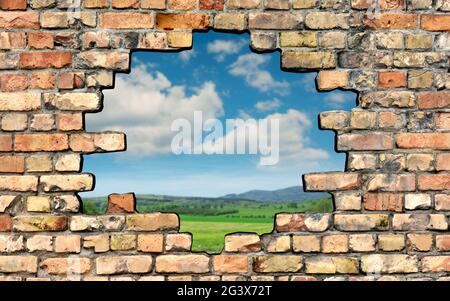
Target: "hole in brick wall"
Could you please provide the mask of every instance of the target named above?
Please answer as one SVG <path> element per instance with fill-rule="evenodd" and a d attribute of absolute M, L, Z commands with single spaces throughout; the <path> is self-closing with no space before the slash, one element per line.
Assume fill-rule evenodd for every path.
<path fill-rule="evenodd" d="M 248 34 L 195 33 L 193 49 L 175 53 L 153 52 L 133 52 L 131 74 L 117 74 L 114 90 L 104 90 L 104 111 L 87 116 L 87 131 L 121 130 L 126 133 L 128 149 L 125 153 L 104 154 L 85 156 L 84 170 L 96 174 L 96 191 L 83 194 L 85 213 L 100 213 L 106 210 L 106 195 L 113 193 L 136 192 L 138 212 L 177 212 L 181 218 L 181 232 L 192 232 L 194 236 L 194 251 L 218 252 L 223 249 L 224 234 L 238 232 L 256 232 L 260 234 L 272 231 L 274 215 L 278 212 L 331 211 L 333 206 L 329 194 L 304 193 L 300 186 L 302 173 L 343 170 L 345 155 L 334 152 L 334 133 L 319 130 L 317 121 L 319 112 L 333 110 L 349 110 L 354 107 L 356 95 L 351 92 L 336 91 L 327 93 L 318 93 L 315 84 L 316 73 L 288 73 L 281 70 L 279 52 L 258 54 L 250 51 Z M 203 119 L 216 118 L 226 127 L 225 120 L 237 118 L 264 120 L 280 119 L 280 147 L 279 162 L 272 166 L 261 166 L 261 155 L 176 155 L 172 153 L 171 144 L 176 132 L 170 131 L 173 121 L 181 118 L 193 123 L 194 111 L 202 111 Z"/>

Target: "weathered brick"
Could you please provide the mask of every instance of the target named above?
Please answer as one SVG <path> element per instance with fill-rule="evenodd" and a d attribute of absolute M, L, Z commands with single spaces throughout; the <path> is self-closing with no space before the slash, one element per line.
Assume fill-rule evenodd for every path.
<path fill-rule="evenodd" d="M 5 10 L 26 10 L 27 6 L 27 1 L 25 0 L 4 0 L 0 1 L 0 9 Z"/>
<path fill-rule="evenodd" d="M 136 231 L 146 231 L 169 230 L 177 230 L 179 227 L 179 220 L 178 216 L 174 214 L 158 213 L 153 213 L 149 214 L 138 214 L 127 216 L 126 219 L 127 230 Z"/>
<path fill-rule="evenodd" d="M 435 206 L 436 210 L 450 211 L 450 195 L 444 194 L 436 194 L 435 197 Z"/>
<path fill-rule="evenodd" d="M 90 258 L 48 258 L 41 262 L 40 267 L 44 269 L 48 274 L 53 275 L 68 275 L 87 274 L 92 268 L 92 264 Z"/>
<path fill-rule="evenodd" d="M 28 176 L 0 176 L 0 190 L 15 191 L 21 192 L 32 191 L 37 191 L 37 189 L 38 177 L 34 176 L 30 176 L 26 175 Z"/>
<path fill-rule="evenodd" d="M 377 211 L 392 211 L 399 212 L 403 211 L 403 194 L 385 193 L 369 193 L 364 196 L 364 207 L 366 210 Z"/>
<path fill-rule="evenodd" d="M 282 64 L 283 68 L 290 69 L 330 69 L 336 67 L 336 58 L 333 52 L 316 52 L 294 51 L 286 51 L 282 53 Z"/>
<path fill-rule="evenodd" d="M 315 235 L 294 235 L 293 238 L 293 251 L 296 252 L 308 253 L 313 252 L 320 252 L 321 248 L 321 239 L 319 236 Z"/>
<path fill-rule="evenodd" d="M 330 173 L 326 174 L 309 174 L 304 176 L 306 186 L 305 187 L 305 191 L 330 191 L 349 190 L 354 189 L 359 187 L 361 183 L 361 179 L 359 174 L 353 173 Z"/>
<path fill-rule="evenodd" d="M 348 14 L 338 14 L 330 12 L 311 12 L 306 15 L 305 20 L 305 24 L 307 28 L 314 29 L 333 29 L 337 28 L 344 29 L 348 29 L 349 27 Z"/>
<path fill-rule="evenodd" d="M 357 274 L 359 271 L 359 266 L 358 259 L 350 257 L 333 257 L 317 256 L 315 257 L 310 257 L 305 259 L 305 272 L 308 274 Z"/>
<path fill-rule="evenodd" d="M 166 237 L 165 242 L 166 246 L 165 247 L 166 251 L 189 251 L 191 250 L 192 242 L 192 235 L 190 234 L 168 234 Z"/>
<path fill-rule="evenodd" d="M 425 174 L 423 175 L 419 175 L 418 180 L 418 186 L 419 190 L 445 190 L 450 189 L 450 174 Z"/>
<path fill-rule="evenodd" d="M 236 30 L 240 31 L 245 30 L 246 27 L 246 23 L 245 14 L 233 13 L 219 13 L 215 15 L 214 20 L 214 28 L 218 29 L 227 30 Z"/>
<path fill-rule="evenodd" d="M 83 247 L 86 248 L 93 248 L 96 253 L 101 253 L 106 252 L 110 250 L 110 246 L 109 235 L 101 234 L 99 235 L 95 235 L 85 236 L 84 239 Z"/>
<path fill-rule="evenodd" d="M 444 109 L 450 107 L 450 92 L 424 92 L 418 94 L 419 105 L 419 109 Z"/>
<path fill-rule="evenodd" d="M 389 133 L 373 132 L 372 133 L 358 134 L 344 134 L 338 136 L 338 150 L 389 150 L 394 148 L 394 141 L 392 136 Z"/>
<path fill-rule="evenodd" d="M 121 194 L 123 195 L 113 194 L 108 196 L 108 207 L 107 212 L 110 213 L 133 213 L 135 210 L 135 196 L 132 192 L 128 194 Z"/>
<path fill-rule="evenodd" d="M 21 53 L 19 61 L 19 67 L 23 69 L 38 69 L 57 68 L 61 68 L 70 67 L 72 64 L 72 52 L 56 51 L 54 52 L 29 52 Z"/>
<path fill-rule="evenodd" d="M 38 260 L 36 256 L 25 256 L 0 256 L 0 272 L 5 273 L 22 273 L 20 272 L 29 273 L 37 273 L 37 264 Z"/>
<path fill-rule="evenodd" d="M 16 135 L 14 143 L 14 151 L 26 152 L 49 151 L 59 151 L 68 149 L 68 139 L 67 135 L 63 134 L 20 134 Z"/>
<path fill-rule="evenodd" d="M 185 14 L 157 14 L 156 19 L 156 28 L 161 30 L 184 29 L 207 29 L 210 25 L 209 15 L 204 14 L 183 13 Z"/>
<path fill-rule="evenodd" d="M 382 234 L 378 235 L 378 245 L 380 250 L 389 252 L 390 251 L 400 251 L 404 249 L 405 247 L 405 239 L 404 235 L 400 234 Z"/>
<path fill-rule="evenodd" d="M 44 93 L 43 97 L 47 107 L 54 108 L 61 110 L 70 111 L 96 111 L 100 109 L 101 105 L 101 98 L 99 94 L 95 93 L 62 93 L 64 94 L 56 93 Z"/>
<path fill-rule="evenodd" d="M 320 232 L 324 232 L 330 227 L 331 223 L 331 215 L 327 214 L 276 214 L 276 230 L 279 232 L 297 232 L 301 231 Z"/>
<path fill-rule="evenodd" d="M 425 15 L 421 15 L 421 28 L 428 31 L 450 31 L 450 16 L 448 15 L 441 15 L 423 14 Z"/>
<path fill-rule="evenodd" d="M 58 253 L 80 253 L 81 249 L 81 237 L 78 235 L 65 235 L 63 236 L 57 236 L 55 239 L 55 252 Z"/>
<path fill-rule="evenodd" d="M 395 13 L 395 14 L 386 13 L 379 16 L 379 17 L 371 20 L 367 19 L 364 23 L 367 28 L 376 29 L 413 29 L 417 28 L 418 20 L 418 16 L 415 14 L 399 14 Z"/>
<path fill-rule="evenodd" d="M 347 235 L 327 235 L 322 237 L 322 253 L 344 253 L 348 252 L 349 248 L 349 239 Z"/>
<path fill-rule="evenodd" d="M 39 18 L 39 13 L 35 12 L 0 12 L 0 28 L 5 29 L 40 29 Z"/>
<path fill-rule="evenodd" d="M 355 252 L 368 252 L 375 251 L 376 239 L 375 241 L 374 235 L 370 234 L 355 234 L 349 236 L 349 249 Z"/>
<path fill-rule="evenodd" d="M 230 255 L 219 255 L 213 257 L 213 267 L 215 272 L 224 273 L 248 273 L 248 260 L 247 256 L 243 256 L 237 255 L 238 256 Z"/>
<path fill-rule="evenodd" d="M 135 235 L 117 234 L 111 236 L 111 250 L 116 251 L 124 251 L 131 250 L 136 248 L 136 237 Z"/>
<path fill-rule="evenodd" d="M 134 273 L 141 274 L 150 272 L 152 267 L 153 261 L 151 256 L 141 256 L 135 255 L 133 256 L 110 256 L 98 257 L 95 264 L 98 275 L 127 274 L 129 273 L 133 274 Z"/>
<path fill-rule="evenodd" d="M 89 191 L 93 189 L 93 184 L 94 180 L 92 174 L 77 174 L 73 175 L 58 175 L 40 176 L 40 184 L 43 190 L 47 192 L 68 191 Z"/>
<path fill-rule="evenodd" d="M 179 274 L 188 273 L 196 274 L 199 273 L 206 273 L 210 271 L 209 264 L 210 260 L 208 256 L 202 255 L 161 255 L 156 258 L 156 266 L 155 268 L 157 273 L 181 273 Z"/>
<path fill-rule="evenodd" d="M 378 174 L 371 176 L 367 177 L 367 191 L 383 191 L 387 192 L 402 191 L 414 191 L 416 188 L 416 178 L 414 174 L 389 174 Z"/>
<path fill-rule="evenodd" d="M 6 215 L 0 215 L 0 232 L 7 232 L 11 231 L 12 227 L 12 220 L 10 216 Z"/>
<path fill-rule="evenodd" d="M 403 255 L 390 255 L 374 254 L 372 255 L 366 255 L 362 256 L 361 261 L 361 268 L 363 272 L 372 273 L 386 273 L 390 274 L 399 273 L 414 273 L 419 271 L 418 266 L 418 260 L 417 256 Z"/>
<path fill-rule="evenodd" d="M 418 251 L 423 252 L 430 251 L 433 245 L 433 238 L 432 234 L 422 233 L 411 233 L 407 234 L 407 246 L 408 250 L 413 251 Z"/>
<path fill-rule="evenodd" d="M 387 230 L 389 226 L 389 216 L 385 214 L 358 214 L 350 215 L 340 214 L 336 214 L 334 218 L 336 228 L 341 231 L 360 231 L 383 230 Z"/>
<path fill-rule="evenodd" d="M 427 272 L 449 272 L 450 270 L 450 256 L 427 256 L 422 258 L 421 265 L 421 271 L 426 273 Z"/>
<path fill-rule="evenodd" d="M 387 72 L 380 72 L 379 75 L 379 86 L 383 88 L 394 88 L 405 87 L 406 85 L 406 77 L 405 73 L 401 72 L 394 71 L 391 71 Z"/>
<path fill-rule="evenodd" d="M 79 53 L 76 57 L 77 62 L 77 66 L 81 68 L 91 68 L 89 69 L 104 68 L 114 70 L 127 70 L 129 67 L 129 53 L 125 52 L 115 51 L 102 52 L 93 50 Z"/>
<path fill-rule="evenodd" d="M 280 255 L 272 255 L 270 256 L 258 256 L 253 258 L 253 271 L 262 273 L 293 272 L 297 272 L 301 269 L 303 265 L 302 260 L 303 262 L 303 256 L 287 255 L 286 256 Z"/>
<path fill-rule="evenodd" d="M 259 252 L 262 246 L 261 241 L 259 236 L 255 234 L 234 234 L 225 236 L 225 252 L 241 252 L 243 253 L 248 252 Z"/>
<path fill-rule="evenodd" d="M 1 156 L 0 159 L 0 173 L 23 173 L 25 170 L 25 161 L 24 157 L 14 156 Z"/>
<path fill-rule="evenodd" d="M 29 196 L 27 199 L 27 211 L 30 212 L 50 212 L 51 210 L 51 202 L 50 197 L 46 196 Z"/>
<path fill-rule="evenodd" d="M 13 226 L 16 231 L 27 232 L 35 232 L 64 231 L 67 227 L 67 218 L 63 216 L 43 216 L 36 215 L 32 216 L 17 216 L 13 218 Z"/>
<path fill-rule="evenodd" d="M 142 252 L 153 253 L 163 253 L 164 249 L 164 239 L 162 234 L 147 234 L 145 235 L 139 235 L 138 237 L 137 246 L 138 250 Z"/>

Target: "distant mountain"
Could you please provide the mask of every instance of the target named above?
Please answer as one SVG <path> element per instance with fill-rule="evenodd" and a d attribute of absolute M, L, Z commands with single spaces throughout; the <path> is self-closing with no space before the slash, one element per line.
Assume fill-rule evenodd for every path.
<path fill-rule="evenodd" d="M 239 194 L 229 194 L 220 198 L 237 200 L 240 199 L 260 201 L 266 202 L 287 201 L 305 201 L 318 199 L 323 198 L 328 198 L 331 196 L 327 193 L 318 193 L 304 192 L 303 187 L 298 186 L 291 187 L 272 191 L 260 190 L 254 190 Z"/>

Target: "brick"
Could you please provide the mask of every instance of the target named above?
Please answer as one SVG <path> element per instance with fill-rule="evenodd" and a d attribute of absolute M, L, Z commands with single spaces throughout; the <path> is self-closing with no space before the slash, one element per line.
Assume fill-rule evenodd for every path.
<path fill-rule="evenodd" d="M 416 251 L 425 252 L 430 251 L 433 245 L 433 237 L 431 234 L 423 233 L 410 233 L 408 234 L 407 235 L 407 247 L 409 251 Z"/>
<path fill-rule="evenodd" d="M 352 170 L 372 170 L 376 169 L 377 163 L 377 158 L 375 155 L 367 154 L 351 154 L 349 157 L 348 164 L 348 168 Z"/>
<path fill-rule="evenodd" d="M 82 52 L 77 55 L 76 59 L 80 68 L 88 68 L 93 69 L 102 68 L 116 70 L 128 70 L 129 66 L 129 53 L 125 52 L 114 51 L 102 52 L 92 50 L 88 51 Z"/>
<path fill-rule="evenodd" d="M 25 33 L 17 32 L 0 32 L 0 49 L 7 49 L 5 50 L 14 49 L 22 49 L 26 47 L 26 35 Z"/>
<path fill-rule="evenodd" d="M 368 28 L 373 29 L 413 29 L 417 28 L 418 20 L 418 16 L 415 14 L 408 14 L 386 13 L 381 15 L 377 18 L 372 20 L 368 19 L 364 21 L 364 25 Z"/>
<path fill-rule="evenodd" d="M 336 67 L 336 58 L 333 52 L 315 52 L 293 51 L 286 51 L 282 53 L 282 64 L 283 68 L 300 70 L 305 69 L 330 69 Z"/>
<path fill-rule="evenodd" d="M 372 211 L 386 211 L 403 212 L 403 194 L 383 193 L 369 193 L 364 196 L 364 209 Z"/>
<path fill-rule="evenodd" d="M 303 18 L 301 14 L 289 13 L 274 13 L 256 12 L 249 14 L 248 25 L 249 29 L 300 29 L 303 21 Z"/>
<path fill-rule="evenodd" d="M 447 221 L 445 220 L 445 216 L 437 214 L 428 215 L 426 214 L 394 214 L 392 221 L 392 226 L 394 230 L 402 230 L 400 231 L 411 230 L 422 231 L 431 229 L 440 230 L 446 230 L 448 227 Z"/>
<path fill-rule="evenodd" d="M 321 239 L 319 236 L 313 235 L 294 235 L 293 238 L 293 251 L 296 252 L 308 253 L 313 252 L 320 252 L 321 248 Z"/>
<path fill-rule="evenodd" d="M 406 48 L 409 49 L 431 49 L 433 46 L 433 37 L 428 35 L 406 35 L 405 41 L 406 43 Z"/>
<path fill-rule="evenodd" d="M 163 253 L 164 249 L 164 238 L 162 234 L 146 234 L 144 235 L 139 235 L 138 238 L 137 245 L 137 249 L 142 252 L 151 253 Z"/>
<path fill-rule="evenodd" d="M 246 23 L 245 14 L 233 13 L 219 13 L 215 15 L 214 20 L 214 28 L 218 29 L 227 30 L 236 30 L 241 31 L 245 30 L 246 26 Z"/>
<path fill-rule="evenodd" d="M 370 234 L 355 234 L 349 236 L 349 247 L 351 251 L 358 252 L 370 252 L 375 251 L 375 247 L 376 243 L 374 236 Z"/>
<path fill-rule="evenodd" d="M 29 252 L 42 251 L 46 251 L 51 252 L 53 249 L 53 240 L 52 236 L 46 235 L 36 235 L 27 239 L 26 244 L 26 246 Z"/>
<path fill-rule="evenodd" d="M 224 9 L 224 0 L 200 0 L 199 4 L 199 8 L 205 10 L 211 10 L 220 11 Z"/>
<path fill-rule="evenodd" d="M 449 108 L 450 106 L 450 92 L 424 92 L 418 94 L 419 105 L 419 109 L 442 109 Z"/>
<path fill-rule="evenodd" d="M 2 92 L 9 92 L 22 91 L 28 88 L 29 84 L 28 77 L 26 74 L 4 74 L 0 75 L 0 88 Z"/>
<path fill-rule="evenodd" d="M 5 10 L 26 10 L 27 6 L 27 1 L 25 0 L 4 0 L 0 1 L 0 9 Z"/>
<path fill-rule="evenodd" d="M 17 151 L 26 152 L 49 151 L 59 151 L 68 149 L 68 139 L 67 135 L 63 134 L 19 134 L 21 135 L 16 135 L 14 143 L 14 150 Z"/>
<path fill-rule="evenodd" d="M 190 251 L 192 246 L 192 235 L 190 234 L 167 234 L 165 242 L 166 246 L 165 247 L 166 251 Z"/>
<path fill-rule="evenodd" d="M 27 157 L 25 161 L 26 169 L 28 172 L 48 172 L 52 171 L 53 164 L 52 163 L 51 157 L 47 155 L 38 155 L 34 156 L 31 156 Z"/>
<path fill-rule="evenodd" d="M 222 255 L 218 255 L 213 257 L 213 267 L 215 272 L 223 273 L 227 274 L 232 273 L 248 273 L 248 260 L 247 256 Z"/>
<path fill-rule="evenodd" d="M 0 159 L 0 173 L 23 173 L 25 170 L 25 162 L 24 157 L 14 156 L 1 156 Z"/>
<path fill-rule="evenodd" d="M 360 101 L 361 107 L 366 108 L 372 106 L 377 106 L 389 108 L 409 108 L 415 106 L 416 100 L 414 93 L 406 91 L 402 91 L 400 92 L 373 92 L 362 94 Z"/>
<path fill-rule="evenodd" d="M 33 191 L 37 191 L 37 187 L 38 179 L 36 176 L 30 176 L 26 175 L 28 176 L 0 176 L 0 190 L 5 190 L 21 192 Z"/>
<path fill-rule="evenodd" d="M 423 71 L 410 71 L 408 74 L 408 88 L 413 89 L 430 88 L 433 84 L 433 72 Z"/>
<path fill-rule="evenodd" d="M 13 218 L 13 226 L 15 231 L 26 232 L 41 232 L 64 231 L 67 227 L 67 218 L 63 216 L 56 216 L 35 215 L 31 216 L 17 216 Z"/>
<path fill-rule="evenodd" d="M 192 47 L 193 40 L 193 36 L 192 33 L 182 32 L 170 32 L 168 33 L 167 34 L 167 41 L 168 47 L 175 48 L 187 48 Z"/>
<path fill-rule="evenodd" d="M 152 267 L 153 261 L 151 256 L 139 256 L 110 256 L 98 257 L 96 260 L 96 268 L 98 276 L 99 275 L 128 274 L 128 273 L 135 274 L 133 273 L 141 274 L 150 272 Z"/>
<path fill-rule="evenodd" d="M 347 235 L 327 235 L 322 237 L 322 253 L 344 253 L 348 252 L 349 248 L 349 239 Z"/>
<path fill-rule="evenodd" d="M 313 48 L 317 47 L 317 34 L 314 32 L 281 32 L 280 35 L 280 46 L 283 47 L 308 47 Z"/>
<path fill-rule="evenodd" d="M 439 251 L 443 252 L 450 251 L 450 235 L 437 235 L 436 238 L 436 247 Z"/>
<path fill-rule="evenodd" d="M 177 230 L 179 227 L 179 219 L 176 214 L 158 213 L 153 213 L 151 214 L 138 214 L 127 216 L 126 219 L 127 230 L 132 231 L 147 231 L 170 230 Z"/>
<path fill-rule="evenodd" d="M 46 196 L 29 196 L 27 199 L 27 211 L 30 212 L 50 212 L 51 210 L 51 202 L 50 197 Z"/>
<path fill-rule="evenodd" d="M 446 150 L 450 149 L 450 134 L 444 133 L 403 133 L 396 136 L 397 147 L 405 149 L 433 149 Z"/>
<path fill-rule="evenodd" d="M 77 174 L 73 175 L 58 175 L 40 176 L 40 184 L 42 188 L 45 192 L 70 191 L 89 191 L 93 189 L 93 184 L 94 180 L 92 175 L 88 174 Z"/>
<path fill-rule="evenodd" d="M 350 127 L 354 129 L 365 129 L 374 128 L 376 125 L 377 120 L 377 116 L 376 112 L 372 112 L 365 110 L 352 110 L 350 120 Z"/>
<path fill-rule="evenodd" d="M 110 249 L 109 245 L 110 247 L 109 235 L 101 234 L 99 235 L 95 235 L 85 236 L 84 239 L 83 247 L 86 248 L 93 248 L 96 254 L 97 253 L 101 253 L 108 252 Z"/>
<path fill-rule="evenodd" d="M 31 111 L 39 109 L 41 106 L 41 97 L 40 93 L 32 92 L 14 92 L 12 93 L 0 93 L 0 111 Z"/>
<path fill-rule="evenodd" d="M 83 7 L 86 8 L 107 8 L 109 5 L 108 0 L 86 0 L 84 1 L 83 2 Z"/>
<path fill-rule="evenodd" d="M 416 256 L 404 255 L 400 255 L 374 254 L 372 255 L 366 255 L 362 256 L 361 261 L 361 267 L 363 272 L 370 273 L 386 273 L 390 274 L 399 273 L 414 273 L 419 271 L 418 266 L 418 259 Z"/>
<path fill-rule="evenodd" d="M 61 68 L 70 67 L 72 64 L 72 52 L 54 51 L 56 52 L 31 52 L 21 53 L 19 61 L 19 67 L 23 69 L 38 69 L 57 68 Z"/>
<path fill-rule="evenodd" d="M 341 32 L 326 32 L 319 34 L 319 46 L 323 48 L 336 49 L 342 49 L 346 47 L 346 37 L 345 33 Z"/>
<path fill-rule="evenodd" d="M 411 154 L 407 156 L 407 166 L 408 170 L 413 171 L 428 171 L 433 170 L 434 155 L 430 154 Z"/>
<path fill-rule="evenodd" d="M 39 13 L 35 12 L 0 12 L 0 29 L 40 29 L 39 18 Z"/>
<path fill-rule="evenodd" d="M 37 131 L 51 131 L 54 127 L 54 123 L 55 123 L 53 114 L 34 114 L 36 115 L 32 115 L 30 126 L 31 129 Z"/>
<path fill-rule="evenodd" d="M 204 255 L 161 255 L 156 257 L 156 266 L 155 268 L 157 273 L 177 273 L 182 274 L 187 273 L 192 274 L 203 273 L 207 273 L 210 271 L 209 266 L 209 257 Z"/>
<path fill-rule="evenodd" d="M 17 196 L 9 195 L 4 195 L 0 196 L 0 213 L 4 213 L 5 211 L 9 209 L 12 204 L 17 201 L 20 201 L 21 198 Z"/>
<path fill-rule="evenodd" d="M 139 6 L 139 0 L 112 0 L 112 7 L 115 8 L 138 8 Z"/>
<path fill-rule="evenodd" d="M 25 255 L 27 256 L 0 256 L 0 272 L 5 273 L 37 273 L 37 264 L 38 260 L 36 256 L 31 256 Z"/>
<path fill-rule="evenodd" d="M 117 234 L 119 235 L 112 235 L 111 238 L 111 250 L 116 251 L 123 251 L 132 250 L 136 248 L 136 237 L 137 236 L 133 235 Z"/>
<path fill-rule="evenodd" d="M 382 234 L 378 235 L 378 245 L 380 250 L 389 252 L 390 251 L 400 251 L 404 249 L 405 247 L 405 239 L 404 235 L 400 234 Z"/>
<path fill-rule="evenodd" d="M 225 252 L 239 252 L 243 253 L 250 252 L 259 252 L 262 246 L 261 241 L 259 236 L 255 234 L 237 234 L 233 235 L 229 235 L 225 236 Z"/>
<path fill-rule="evenodd" d="M 450 175 L 448 174 L 426 174 L 422 175 L 419 175 L 418 180 L 418 184 L 419 190 L 424 190 L 422 191 L 429 190 L 445 190 L 450 189 Z"/>
<path fill-rule="evenodd" d="M 33 72 L 31 76 L 31 88 L 37 89 L 41 89 L 45 90 L 52 89 L 55 87 L 55 74 L 52 72 L 44 71 L 42 72 Z"/>
<path fill-rule="evenodd" d="M 381 231 L 389 229 L 389 216 L 385 214 L 357 214 L 351 215 L 339 214 L 335 214 L 335 226 L 337 230 L 344 231 L 364 231 L 379 230 Z"/>
<path fill-rule="evenodd" d="M 305 24 L 307 28 L 312 29 L 348 29 L 349 27 L 348 14 L 338 14 L 330 12 L 311 12 L 306 15 L 305 20 Z"/>
<path fill-rule="evenodd" d="M 450 195 L 442 194 L 436 194 L 435 197 L 435 206 L 436 210 L 450 211 Z"/>
<path fill-rule="evenodd" d="M 372 133 L 360 134 L 343 134 L 338 136 L 338 144 L 337 149 L 341 151 L 352 150 L 389 150 L 394 148 L 394 141 L 392 137 L 389 133 L 373 132 Z"/>
<path fill-rule="evenodd" d="M 48 274 L 53 275 L 70 275 L 87 274 L 92 268 L 92 264 L 90 258 L 48 258 L 41 262 L 40 267 L 45 270 Z"/>
<path fill-rule="evenodd" d="M 135 210 L 135 195 L 132 193 L 128 194 L 124 194 L 120 195 L 115 194 L 109 195 L 108 200 L 108 206 L 107 213 L 133 213 Z"/>
<path fill-rule="evenodd" d="M 361 181 L 359 174 L 353 173 L 329 173 L 327 174 L 309 174 L 304 176 L 305 184 L 306 184 L 305 189 L 307 191 L 331 191 L 350 190 L 360 187 Z"/>
<path fill-rule="evenodd" d="M 290 236 L 278 236 L 274 237 L 268 236 L 264 236 L 263 238 L 263 242 L 265 250 L 269 253 L 284 253 L 290 251 L 291 247 L 291 240 Z"/>
<path fill-rule="evenodd" d="M 450 31 L 450 16 L 448 15 L 441 15 L 423 14 L 425 15 L 421 15 L 421 27 L 423 30 L 432 31 Z"/>
<path fill-rule="evenodd" d="M 405 209 L 410 210 L 430 209 L 432 203 L 431 198 L 431 196 L 427 194 L 406 194 L 405 197 Z"/>
<path fill-rule="evenodd" d="M 357 274 L 359 271 L 359 264 L 357 258 L 349 257 L 333 257 L 317 256 L 315 257 L 310 257 L 305 259 L 305 273 L 310 274 Z"/>
<path fill-rule="evenodd" d="M 349 86 L 349 76 L 348 72 L 344 71 L 320 71 L 317 80 L 318 84 L 318 88 L 321 90 L 331 90 L 339 88 L 344 88 Z"/>
<path fill-rule="evenodd" d="M 362 199 L 360 194 L 354 193 L 335 193 L 334 196 L 334 201 L 336 209 L 336 210 L 341 211 L 361 210 Z"/>
<path fill-rule="evenodd" d="M 367 191 L 382 191 L 386 192 L 403 191 L 415 191 L 416 187 L 415 183 L 416 179 L 415 174 L 377 174 L 367 179 Z"/>
<path fill-rule="evenodd" d="M 77 154 L 66 154 L 62 155 L 59 155 L 56 159 L 55 166 L 55 170 L 58 171 L 64 171 L 66 172 L 71 171 L 76 172 L 80 171 L 81 167 L 81 156 Z"/>
<path fill-rule="evenodd" d="M 379 87 L 386 88 L 396 88 L 405 87 L 406 85 L 406 77 L 405 73 L 401 72 L 380 72 L 379 75 Z"/>
<path fill-rule="evenodd" d="M 28 45 L 30 49 L 52 49 L 54 46 L 54 37 L 53 33 L 49 32 L 33 32 L 28 34 Z"/>
<path fill-rule="evenodd" d="M 321 112 L 319 116 L 320 128 L 323 129 L 340 130 L 344 129 L 349 126 L 350 120 L 350 116 L 349 112 L 343 111 L 330 111 L 326 112 Z"/>
<path fill-rule="evenodd" d="M 84 126 L 83 121 L 83 115 L 80 113 L 58 113 L 57 116 L 57 129 L 60 131 L 75 131 L 82 130 Z"/>
<path fill-rule="evenodd" d="M 11 231 L 12 227 L 12 220 L 10 216 L 6 215 L 0 215 L 0 232 L 7 232 Z"/>
<path fill-rule="evenodd" d="M 261 273 L 265 273 L 292 272 L 292 273 L 297 272 L 302 268 L 303 264 L 303 256 L 288 255 L 282 256 L 284 255 L 273 255 L 271 256 L 261 256 L 253 257 L 253 271 Z"/>
<path fill-rule="evenodd" d="M 11 235 L 0 235 L 0 252 L 11 253 L 20 251 L 24 250 L 24 238 L 23 236 Z"/>
<path fill-rule="evenodd" d="M 261 0 L 228 0 L 226 4 L 227 6 L 227 8 L 231 8 L 246 9 L 256 8 L 260 6 Z"/>
<path fill-rule="evenodd" d="M 99 110 L 101 106 L 101 99 L 99 94 L 95 93 L 66 93 L 62 94 L 58 93 L 44 93 L 44 99 L 46 106 L 55 108 L 60 110 L 71 111 L 88 111 L 90 112 Z"/>
<path fill-rule="evenodd" d="M 205 14 L 182 13 L 184 14 L 157 14 L 156 19 L 156 28 L 162 30 L 185 29 L 196 29 L 198 30 L 203 29 L 207 29 L 210 25 L 209 15 Z"/>
<path fill-rule="evenodd" d="M 303 231 L 316 232 L 323 232 L 327 230 L 331 225 L 331 214 L 304 214 L 301 213 L 297 214 L 276 214 L 276 230 L 279 232 L 299 232 Z"/>
<path fill-rule="evenodd" d="M 421 271 L 426 273 L 429 272 L 434 272 L 432 273 L 441 272 L 449 272 L 450 270 L 450 256 L 427 256 L 422 258 L 421 265 Z"/>
<path fill-rule="evenodd" d="M 197 7 L 197 0 L 168 0 L 168 8 L 172 10 L 195 10 Z"/>
<path fill-rule="evenodd" d="M 81 249 L 81 237 L 78 235 L 66 235 L 64 236 L 57 236 L 55 239 L 55 252 L 58 253 L 80 253 Z"/>

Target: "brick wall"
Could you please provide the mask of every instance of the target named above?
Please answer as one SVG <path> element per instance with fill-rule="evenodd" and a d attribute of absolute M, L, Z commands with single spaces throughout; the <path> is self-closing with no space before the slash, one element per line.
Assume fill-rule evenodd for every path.
<path fill-rule="evenodd" d="M 450 48 L 450 0 L 380 0 L 381 13 L 374 19 L 367 15 L 368 0 L 23 0 L 0 0 L 0 280 L 66 279 L 219 280 L 251 279 L 273 280 L 450 279 L 450 235 L 449 231 L 450 191 L 450 80 L 448 71 Z M 305 175 L 306 190 L 332 192 L 336 210 L 331 214 L 278 214 L 272 234 L 261 237 L 254 234 L 236 234 L 225 237 L 225 250 L 219 255 L 191 253 L 191 235 L 178 233 L 179 220 L 176 214 L 135 214 L 133 195 L 111 195 L 108 214 L 101 216 L 86 216 L 81 213 L 77 192 L 92 190 L 95 176 L 81 172 L 82 155 L 92 153 L 122 151 L 125 147 L 125 135 L 121 133 L 85 133 L 83 113 L 100 111 L 102 107 L 102 89 L 112 88 L 115 72 L 128 72 L 131 49 L 175 50 L 192 47 L 192 30 L 205 31 L 212 28 L 223 31 L 249 31 L 251 36 L 251 47 L 258 51 L 281 50 L 282 68 L 291 71 L 319 71 L 317 85 L 320 90 L 351 89 L 359 92 L 359 105 L 351 112 L 325 112 L 320 115 L 321 128 L 337 132 L 337 150 L 349 153 L 346 171 Z"/>

